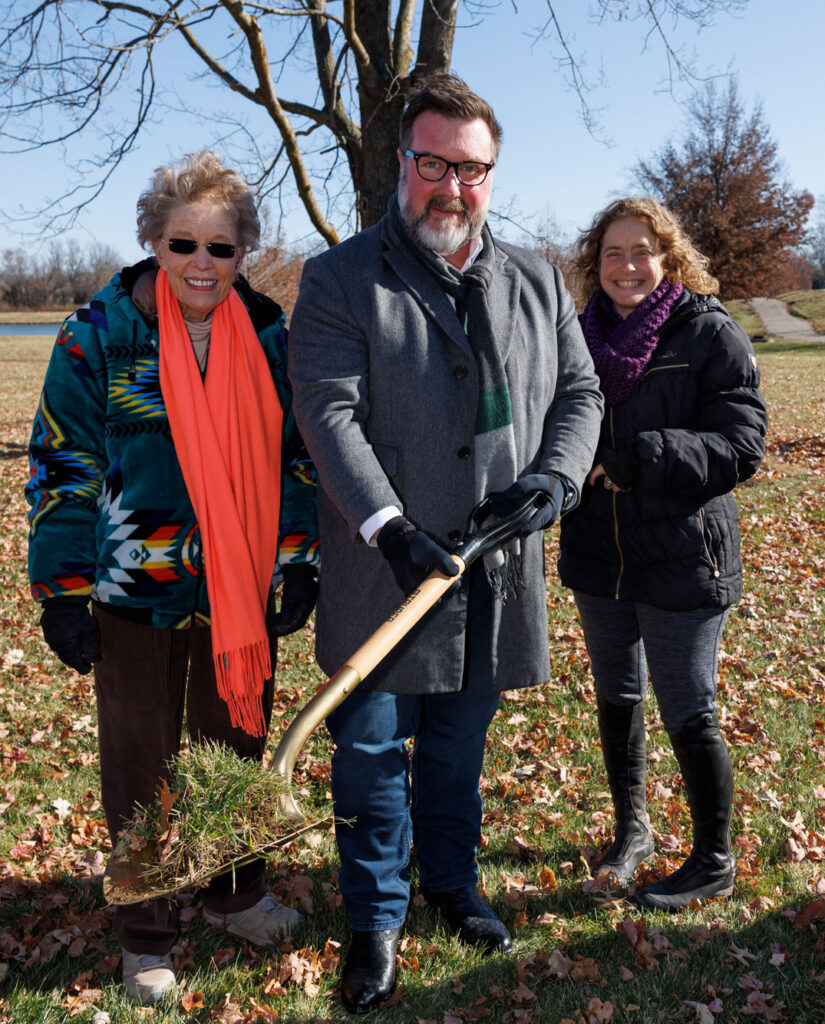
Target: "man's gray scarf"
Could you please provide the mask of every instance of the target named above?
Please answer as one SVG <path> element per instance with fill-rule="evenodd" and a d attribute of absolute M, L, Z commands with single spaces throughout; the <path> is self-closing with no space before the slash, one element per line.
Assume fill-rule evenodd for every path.
<path fill-rule="evenodd" d="M 494 332 L 488 296 L 495 268 L 495 243 L 486 224 L 482 230 L 482 250 L 472 266 L 463 274 L 436 254 L 418 245 L 411 237 L 397 201 L 397 196 L 392 196 L 389 208 L 390 226 L 398 240 L 405 244 L 435 279 L 447 295 L 454 299 L 456 311 L 476 359 L 479 377 L 479 396 L 475 426 L 475 472 L 476 502 L 480 502 L 489 492 L 506 490 L 516 479 L 518 470 L 510 393 L 505 371 Z M 485 562 L 493 591 L 504 599 L 520 584 L 516 541 L 516 548 L 505 557 L 498 553 Z"/>

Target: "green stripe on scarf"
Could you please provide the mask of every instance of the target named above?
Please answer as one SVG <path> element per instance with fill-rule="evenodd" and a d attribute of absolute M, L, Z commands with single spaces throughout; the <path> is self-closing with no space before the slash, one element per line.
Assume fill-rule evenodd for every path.
<path fill-rule="evenodd" d="M 475 434 L 477 435 L 512 425 L 512 409 L 509 388 L 506 380 L 484 390 L 480 395 L 475 426 Z"/>

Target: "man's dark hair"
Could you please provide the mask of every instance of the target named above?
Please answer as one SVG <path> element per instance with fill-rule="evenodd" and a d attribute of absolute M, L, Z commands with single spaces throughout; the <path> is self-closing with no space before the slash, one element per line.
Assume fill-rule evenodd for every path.
<path fill-rule="evenodd" d="M 491 134 L 493 146 L 492 159 L 496 162 L 500 150 L 503 132 L 490 105 L 471 90 L 460 77 L 447 73 L 437 73 L 425 79 L 415 87 L 401 116 L 399 136 L 399 148 L 402 153 L 410 147 L 414 122 L 422 113 L 430 111 L 447 118 L 465 121 L 480 119 L 486 124 Z"/>

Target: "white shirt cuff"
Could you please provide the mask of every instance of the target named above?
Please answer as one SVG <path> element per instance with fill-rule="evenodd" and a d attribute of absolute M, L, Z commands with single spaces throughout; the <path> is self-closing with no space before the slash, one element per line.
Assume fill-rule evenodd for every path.
<path fill-rule="evenodd" d="M 388 506 L 378 511 L 369 517 L 361 526 L 359 531 L 366 543 L 374 547 L 378 545 L 372 539 L 375 534 L 391 519 L 403 514 L 400 509 L 394 506 Z"/>

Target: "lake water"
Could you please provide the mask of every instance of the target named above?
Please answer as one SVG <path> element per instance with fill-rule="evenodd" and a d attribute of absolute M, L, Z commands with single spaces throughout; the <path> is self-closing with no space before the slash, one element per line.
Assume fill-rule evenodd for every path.
<path fill-rule="evenodd" d="M 12 324 L 6 324 L 0 323 L 0 337 L 7 336 L 47 336 L 54 339 L 57 335 L 60 325 L 59 323 L 40 324 L 24 324 L 20 323 Z"/>

